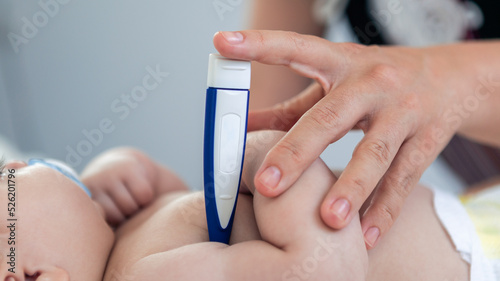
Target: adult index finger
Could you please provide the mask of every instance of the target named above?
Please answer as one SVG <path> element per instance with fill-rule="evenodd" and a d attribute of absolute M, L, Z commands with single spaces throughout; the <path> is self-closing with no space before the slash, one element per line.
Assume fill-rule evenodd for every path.
<path fill-rule="evenodd" d="M 327 92 L 332 88 L 332 81 L 336 81 L 336 77 L 343 73 L 348 66 L 349 56 L 349 50 L 354 50 L 359 45 L 347 44 L 337 44 L 315 36 L 307 35 L 303 35 L 293 32 L 275 31 L 246 30 L 248 31 L 228 32 L 219 32 L 214 35 L 214 45 L 220 53 L 222 55 L 229 58 L 256 61 L 266 64 L 287 66 L 302 75 L 317 80 Z"/>

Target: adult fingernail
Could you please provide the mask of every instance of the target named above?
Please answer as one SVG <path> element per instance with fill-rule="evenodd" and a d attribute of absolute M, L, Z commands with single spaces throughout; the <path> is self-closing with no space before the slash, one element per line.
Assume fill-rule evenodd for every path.
<path fill-rule="evenodd" d="M 281 173 L 279 169 L 273 166 L 269 166 L 260 176 L 259 179 L 261 183 L 269 189 L 275 189 L 277 186 L 281 178 Z"/>
<path fill-rule="evenodd" d="M 221 34 L 229 44 L 238 44 L 242 42 L 243 42 L 244 37 L 243 37 L 242 33 L 238 32 L 220 32 Z"/>
<path fill-rule="evenodd" d="M 376 243 L 380 235 L 380 232 L 378 228 L 376 227 L 370 227 L 365 233 L 364 235 L 366 243 L 371 247 L 373 247 Z"/>
<path fill-rule="evenodd" d="M 339 199 L 333 203 L 331 207 L 331 209 L 332 213 L 336 215 L 339 218 L 343 220 L 345 220 L 350 210 L 350 206 L 349 202 L 345 199 Z"/>

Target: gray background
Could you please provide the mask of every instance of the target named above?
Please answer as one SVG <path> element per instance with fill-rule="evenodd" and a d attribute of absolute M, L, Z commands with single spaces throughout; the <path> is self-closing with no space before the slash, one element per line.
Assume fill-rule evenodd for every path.
<path fill-rule="evenodd" d="M 17 54 L 8 39 L 9 32 L 22 36 L 23 16 L 33 23 L 37 13 L 44 10 L 38 1 L 9 1 L 0 1 L 0 68 L 0 103 L 1 133 L 24 151 L 40 151 L 47 155 L 64 160 L 68 154 L 67 145 L 74 149 L 85 137 L 81 131 L 96 129 L 102 119 L 109 118 L 115 126 L 114 132 L 104 135 L 102 142 L 92 147 L 92 153 L 82 159 L 82 164 L 74 166 L 78 171 L 96 154 L 114 146 L 127 145 L 140 148 L 162 163 L 170 166 L 192 185 L 200 186 L 201 180 L 201 163 L 204 103 L 208 54 L 215 51 L 212 45 L 212 37 L 215 31 L 240 29 L 244 22 L 244 4 L 238 4 L 220 18 L 211 1 L 117 1 L 73 0 L 64 5 L 58 3 L 59 11 L 25 44 L 21 45 Z M 111 103 L 125 93 L 130 95 L 132 88 L 142 84 L 142 78 L 147 75 L 146 66 L 155 67 L 171 74 L 123 119 L 111 109 Z M 58 2 L 44 0 L 40 3 Z M 58 10 L 52 5 L 53 12 Z"/>
<path fill-rule="evenodd" d="M 212 35 L 219 30 L 236 30 L 246 27 L 249 1 L 219 0 L 232 8 L 220 15 L 211 1 L 167 1 L 163 0 L 121 1 L 72 0 L 65 4 L 49 5 L 53 12 L 27 43 L 20 45 L 17 54 L 8 38 L 9 34 L 23 35 L 24 17 L 30 22 L 43 20 L 41 13 L 47 14 L 39 3 L 59 3 L 54 0 L 28 1 L 2 0 L 0 7 L 0 134 L 27 154 L 35 152 L 67 161 L 68 147 L 75 150 L 86 138 L 81 131 L 97 129 L 101 121 L 107 118 L 113 122 L 114 131 L 103 135 L 102 141 L 91 147 L 90 154 L 82 157 L 81 164 L 72 164 L 79 171 L 95 155 L 112 147 L 124 145 L 137 147 L 174 170 L 194 189 L 202 188 L 202 154 L 204 105 L 208 54 L 215 51 L 212 45 Z M 124 94 L 129 95 L 134 87 L 141 85 L 147 66 L 157 67 L 170 75 L 122 120 L 110 105 Z M 327 150 L 323 157 L 332 168 L 342 169 L 350 158 L 353 148 L 362 135 L 353 133 Z M 430 181 L 434 182 L 444 174 L 439 170 Z"/>

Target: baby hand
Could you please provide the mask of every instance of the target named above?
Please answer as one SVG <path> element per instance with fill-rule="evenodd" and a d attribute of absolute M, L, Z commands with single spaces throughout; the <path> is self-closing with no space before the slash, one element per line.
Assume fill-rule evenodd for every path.
<path fill-rule="evenodd" d="M 81 176 L 82 182 L 91 190 L 93 199 L 102 206 L 105 211 L 106 219 L 110 225 L 118 225 L 142 208 L 152 202 L 156 192 L 155 188 L 156 184 L 157 173 L 156 164 L 144 154 L 136 150 L 129 148 L 116 148 L 108 151 L 95 158 L 83 171 Z"/>

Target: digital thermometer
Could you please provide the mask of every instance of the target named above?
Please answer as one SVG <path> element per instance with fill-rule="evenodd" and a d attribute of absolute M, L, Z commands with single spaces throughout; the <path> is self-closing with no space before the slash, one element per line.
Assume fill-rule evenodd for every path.
<path fill-rule="evenodd" d="M 210 241 L 219 242 L 228 244 L 230 237 L 239 190 L 245 150 L 249 92 L 251 72 L 251 65 L 249 61 L 230 60 L 217 54 L 209 54 L 209 62 L 206 101 L 204 145 L 204 188 L 206 213 L 209 236 Z"/>

